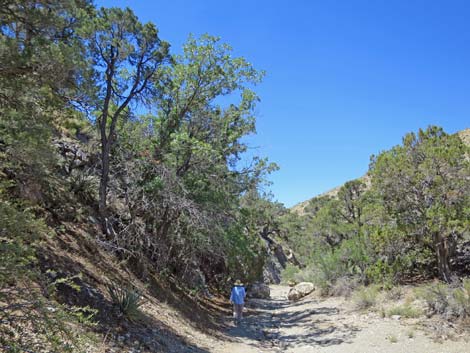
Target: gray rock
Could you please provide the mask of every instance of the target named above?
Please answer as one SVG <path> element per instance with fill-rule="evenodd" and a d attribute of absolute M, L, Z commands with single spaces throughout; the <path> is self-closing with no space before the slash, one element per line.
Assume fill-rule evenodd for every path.
<path fill-rule="evenodd" d="M 292 301 L 295 301 L 300 299 L 311 293 L 315 289 L 313 283 L 307 282 L 302 282 L 298 284 L 291 288 L 288 294 L 288 299 Z"/>
<path fill-rule="evenodd" d="M 268 285 L 263 283 L 253 283 L 247 290 L 247 296 L 253 298 L 269 299 L 270 297 L 270 289 Z"/>

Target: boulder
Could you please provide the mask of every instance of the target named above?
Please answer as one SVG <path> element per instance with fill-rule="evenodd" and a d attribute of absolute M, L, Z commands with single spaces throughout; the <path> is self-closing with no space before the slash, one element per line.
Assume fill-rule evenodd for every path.
<path fill-rule="evenodd" d="M 302 282 L 298 284 L 291 288 L 288 294 L 288 299 L 292 301 L 295 301 L 300 299 L 313 292 L 314 288 L 314 287 L 313 283 L 307 282 Z"/>
<path fill-rule="evenodd" d="M 270 297 L 270 289 L 268 285 L 263 283 L 253 283 L 247 290 L 247 296 L 253 298 L 269 299 Z"/>

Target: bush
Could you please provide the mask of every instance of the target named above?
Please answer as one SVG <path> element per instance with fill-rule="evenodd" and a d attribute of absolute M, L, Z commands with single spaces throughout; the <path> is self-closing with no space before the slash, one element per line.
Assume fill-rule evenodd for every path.
<path fill-rule="evenodd" d="M 136 289 L 132 288 L 123 288 L 118 285 L 114 284 L 108 284 L 107 288 L 112 301 L 119 309 L 122 314 L 130 320 L 133 321 L 137 320 L 140 317 L 141 313 L 139 309 L 144 303 L 141 295 Z"/>
<path fill-rule="evenodd" d="M 464 279 L 462 283 L 461 287 L 455 289 L 452 296 L 453 300 L 454 311 L 456 312 L 458 316 L 463 317 L 470 317 L 470 279 Z"/>
<path fill-rule="evenodd" d="M 406 304 L 398 306 L 392 308 L 387 311 L 387 316 L 399 315 L 400 316 L 407 318 L 416 318 L 422 315 L 423 314 L 421 310 L 412 306 L 409 304 Z"/>
<path fill-rule="evenodd" d="M 35 244 L 42 236 L 46 234 L 46 228 L 43 222 L 35 218 L 32 212 L 26 209 L 21 210 L 11 203 L 0 200 L 0 262 L 1 266 L 0 277 L 0 290 L 7 284 L 11 285 L 16 281 L 23 277 L 31 275 L 31 269 L 30 265 L 35 262 Z"/>
<path fill-rule="evenodd" d="M 295 282 L 296 280 L 296 276 L 301 270 L 296 266 L 288 263 L 285 269 L 281 272 L 282 283 L 286 284 L 290 282 Z"/>
<path fill-rule="evenodd" d="M 373 307 L 376 304 L 379 291 L 377 286 L 371 286 L 367 287 L 363 287 L 355 292 L 354 297 L 354 302 L 357 308 L 360 309 L 365 309 Z"/>
<path fill-rule="evenodd" d="M 371 247 L 370 242 L 367 236 L 360 234 L 350 239 L 343 240 L 339 246 L 334 248 L 327 246 L 320 247 L 313 256 L 312 263 L 315 268 L 315 274 L 314 278 L 315 284 L 327 292 L 331 292 L 336 285 L 338 287 L 333 291 L 335 292 L 345 284 L 345 278 L 352 278 L 359 283 L 365 283 L 366 279 L 366 270 L 375 260 L 375 256 Z"/>
<path fill-rule="evenodd" d="M 403 289 L 400 287 L 392 287 L 387 291 L 385 295 L 388 300 L 398 300 L 402 298 L 404 293 L 403 294 Z"/>
<path fill-rule="evenodd" d="M 312 264 L 302 269 L 294 275 L 293 282 L 312 282 L 318 288 L 319 288 L 322 295 L 328 295 L 331 287 L 331 282 L 324 276 L 324 272 L 317 268 L 315 265 Z"/>
<path fill-rule="evenodd" d="M 50 292 L 56 286 L 46 286 L 44 276 L 37 265 L 36 255 L 38 251 L 38 243 L 49 233 L 53 232 L 44 222 L 22 203 L 3 200 L 2 190 L 0 185 L 0 324 L 0 347 L 7 347 L 8 351 L 15 352 L 35 352 L 44 351 L 47 346 L 47 351 L 62 352 L 85 352 L 87 345 L 91 339 L 85 332 L 88 327 L 93 325 L 92 319 L 96 312 L 88 307 L 71 307 L 58 303 Z M 48 296 L 44 297 L 44 292 L 48 292 Z M 61 283 L 57 280 L 54 284 Z"/>
<path fill-rule="evenodd" d="M 329 293 L 330 294 L 334 296 L 339 296 L 350 297 L 355 289 L 359 286 L 359 284 L 360 280 L 356 277 L 342 277 L 338 279 L 337 279 L 335 283 L 331 286 Z"/>
<path fill-rule="evenodd" d="M 426 287 L 418 292 L 419 296 L 426 301 L 427 306 L 432 314 L 439 314 L 448 319 L 453 318 L 465 318 L 470 317 L 470 279 L 464 279 L 462 283 L 457 286 L 440 283 L 433 284 Z"/>
<path fill-rule="evenodd" d="M 451 310 L 451 300 L 450 291 L 448 286 L 442 283 L 434 283 L 436 284 L 429 285 L 418 291 L 418 296 L 425 300 L 425 301 L 432 314 L 448 314 Z"/>

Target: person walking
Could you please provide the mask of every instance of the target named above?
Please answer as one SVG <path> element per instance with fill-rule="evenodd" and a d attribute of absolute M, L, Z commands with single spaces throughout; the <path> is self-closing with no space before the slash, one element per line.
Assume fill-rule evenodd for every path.
<path fill-rule="evenodd" d="M 240 280 L 236 280 L 233 287 L 231 291 L 230 301 L 233 305 L 233 316 L 237 324 L 241 322 L 243 315 L 244 301 L 246 294 L 245 288 Z"/>

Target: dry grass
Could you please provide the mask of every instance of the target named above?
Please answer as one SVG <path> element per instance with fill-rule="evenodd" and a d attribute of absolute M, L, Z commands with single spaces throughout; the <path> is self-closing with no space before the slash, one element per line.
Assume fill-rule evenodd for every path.
<path fill-rule="evenodd" d="M 379 293 L 378 287 L 374 286 L 370 286 L 368 287 L 363 287 L 356 291 L 353 296 L 353 300 L 355 305 L 357 309 L 368 309 L 373 307 L 376 305 Z"/>

